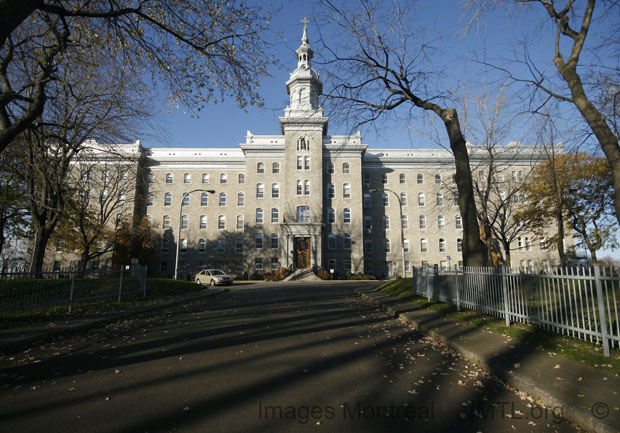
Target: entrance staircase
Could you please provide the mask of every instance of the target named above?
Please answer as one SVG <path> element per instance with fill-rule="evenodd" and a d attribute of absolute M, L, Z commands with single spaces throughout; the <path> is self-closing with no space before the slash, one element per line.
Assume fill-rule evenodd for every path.
<path fill-rule="evenodd" d="M 302 281 L 306 282 L 315 281 L 323 281 L 318 277 L 317 277 L 311 269 L 305 268 L 301 268 L 296 270 L 290 275 L 281 281 Z"/>

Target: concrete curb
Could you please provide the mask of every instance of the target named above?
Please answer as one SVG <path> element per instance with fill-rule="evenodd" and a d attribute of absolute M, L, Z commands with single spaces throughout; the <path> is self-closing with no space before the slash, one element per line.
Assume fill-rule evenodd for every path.
<path fill-rule="evenodd" d="M 410 304 L 388 295 L 360 290 L 356 292 L 363 298 L 375 304 L 394 318 L 398 318 L 446 345 L 463 357 L 475 363 L 489 373 L 518 390 L 524 392 L 549 407 L 560 407 L 564 418 L 576 423 L 587 430 L 599 433 L 617 433 L 620 422 L 620 413 L 613 408 L 618 400 L 617 394 L 620 390 L 620 378 L 610 373 L 605 379 L 613 397 L 607 400 L 612 405 L 608 416 L 601 418 L 594 415 L 596 405 L 605 402 L 602 390 L 597 394 L 596 387 L 592 393 L 595 397 L 580 400 L 578 396 L 584 385 L 577 381 L 588 373 L 601 378 L 605 373 L 571 360 L 562 359 L 561 364 L 567 368 L 562 373 L 571 375 L 566 381 L 550 384 L 549 373 L 542 374 L 542 365 L 549 362 L 549 356 L 526 345 L 519 345 L 525 348 L 520 352 L 531 351 L 527 355 L 539 358 L 528 362 L 534 364 L 534 368 L 510 368 L 513 361 L 518 360 L 519 353 L 515 353 L 510 360 L 504 359 L 499 352 L 506 347 L 505 338 L 501 336 L 467 324 L 463 324 L 427 309 Z M 464 341 L 461 336 L 466 332 L 471 332 L 479 334 L 470 336 L 469 341 Z M 471 343 L 476 339 L 482 339 L 482 345 Z M 572 383 L 580 383 L 580 386 L 573 386 Z M 487 349 L 478 350 L 482 347 Z"/>
<path fill-rule="evenodd" d="M 60 337 L 69 336 L 87 330 L 95 328 L 133 316 L 161 309 L 178 305 L 190 301 L 215 296 L 229 291 L 231 289 L 219 289 L 218 291 L 212 292 L 206 292 L 199 295 L 194 294 L 179 299 L 175 299 L 169 302 L 163 302 L 136 309 L 133 309 L 113 314 L 62 328 L 46 330 L 26 337 L 5 343 L 0 344 L 0 353 L 6 354 L 11 353 L 24 346 L 26 346 L 38 341 Z"/>

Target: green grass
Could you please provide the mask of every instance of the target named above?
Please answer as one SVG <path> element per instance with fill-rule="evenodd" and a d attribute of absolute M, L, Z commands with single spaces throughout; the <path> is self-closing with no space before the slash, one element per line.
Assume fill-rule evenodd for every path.
<path fill-rule="evenodd" d="M 7 312 L 0 314 L 0 329 L 4 329 L 30 325 L 40 322 L 59 320 L 73 316 L 87 316 L 103 312 L 112 312 L 133 305 L 138 305 L 146 301 L 158 298 L 180 295 L 205 289 L 204 287 L 192 282 L 159 278 L 148 278 L 147 283 L 147 297 L 137 296 L 122 297 L 120 305 L 115 297 L 94 301 L 79 303 L 74 303 L 71 314 L 68 313 L 68 303 L 54 306 L 36 308 L 20 311 Z"/>
<path fill-rule="evenodd" d="M 514 323 L 509 327 L 505 326 L 505 320 L 472 310 L 462 309 L 459 313 L 454 305 L 415 296 L 412 293 L 413 278 L 409 278 L 386 282 L 376 288 L 381 292 L 422 307 L 427 308 L 457 320 L 469 323 L 475 326 L 487 329 L 496 333 L 508 336 L 517 341 L 528 343 L 542 350 L 560 355 L 573 360 L 620 375 L 620 349 L 611 349 L 611 357 L 605 357 L 601 347 L 586 341 L 550 332 L 536 326 L 518 323 Z"/>

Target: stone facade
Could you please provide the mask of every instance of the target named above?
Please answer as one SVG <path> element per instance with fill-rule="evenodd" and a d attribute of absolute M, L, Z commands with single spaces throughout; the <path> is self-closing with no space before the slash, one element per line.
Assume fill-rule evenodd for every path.
<path fill-rule="evenodd" d="M 137 183 L 137 214 L 146 215 L 154 233 L 155 254 L 148 272 L 154 276 L 174 275 L 177 237 L 181 238 L 178 269 L 180 278 L 190 277 L 202 268 L 220 268 L 237 275 L 268 271 L 281 267 L 312 267 L 333 268 L 338 275 L 361 272 L 382 277 L 402 274 L 403 260 L 409 276 L 412 267 L 427 264 L 445 267 L 463 262 L 459 244 L 462 234 L 459 211 L 455 201 L 454 162 L 450 153 L 443 149 L 369 149 L 360 135 L 328 135 L 328 119 L 317 104 L 322 88 L 318 73 L 311 67 L 312 51 L 304 28 L 301 47 L 297 50 L 297 66 L 285 85 L 291 100 L 280 119 L 280 135 L 254 135 L 249 131 L 239 148 L 143 148 L 140 166 L 144 181 Z M 497 159 L 504 182 L 521 179 L 541 157 L 531 148 L 512 142 Z M 545 267 L 555 264 L 557 253 L 543 248 L 533 235 L 524 235 L 513 249 L 513 266 Z M 483 174 L 486 158 L 479 148 L 471 146 L 470 156 L 475 170 Z M 181 199 L 187 193 L 187 198 L 181 208 Z"/>

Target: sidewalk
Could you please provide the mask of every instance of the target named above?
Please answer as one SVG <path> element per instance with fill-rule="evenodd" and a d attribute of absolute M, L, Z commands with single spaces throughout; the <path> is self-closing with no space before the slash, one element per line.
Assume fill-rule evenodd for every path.
<path fill-rule="evenodd" d="M 229 291 L 229 289 L 206 289 L 199 291 L 193 292 L 182 295 L 158 298 L 147 300 L 138 304 L 124 304 L 113 310 L 87 313 L 71 316 L 59 317 L 49 321 L 43 321 L 30 325 L 4 329 L 0 329 L 0 353 L 9 353 L 39 340 L 68 335 L 89 329 L 101 326 L 135 315 L 177 305 L 195 299 L 213 296 Z"/>
<path fill-rule="evenodd" d="M 418 307 L 388 295 L 377 292 L 372 289 L 360 289 L 356 291 L 366 300 L 373 302 L 389 314 L 402 320 L 438 340 L 509 385 L 528 394 L 551 409 L 559 407 L 564 417 L 589 431 L 600 433 L 620 432 L 620 378 L 613 373 L 598 369 L 539 350 L 530 345 L 512 340 L 505 336 L 464 323 L 458 322 L 429 309 Z"/>

